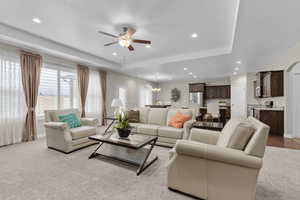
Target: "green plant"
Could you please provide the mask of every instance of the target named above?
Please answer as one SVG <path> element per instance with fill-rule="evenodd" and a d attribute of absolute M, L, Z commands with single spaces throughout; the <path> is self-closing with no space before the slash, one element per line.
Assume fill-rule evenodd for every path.
<path fill-rule="evenodd" d="M 116 124 L 114 127 L 114 128 L 121 129 L 128 129 L 132 128 L 130 127 L 127 113 L 123 113 L 125 114 L 117 114 L 116 119 L 117 117 Z"/>

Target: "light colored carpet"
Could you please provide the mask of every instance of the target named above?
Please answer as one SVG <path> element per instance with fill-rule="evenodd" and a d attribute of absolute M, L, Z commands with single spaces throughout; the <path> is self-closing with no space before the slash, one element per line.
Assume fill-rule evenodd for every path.
<path fill-rule="evenodd" d="M 39 140 L 39 141 L 9 146 L 0 148 L 0 199 L 3 200 L 65 200 L 119 200 L 155 200 L 161 199 L 166 200 L 182 200 L 191 198 L 168 190 L 166 186 L 166 165 L 168 158 L 168 148 L 156 147 L 153 152 L 159 156 L 158 162 L 151 166 L 140 176 L 136 176 L 134 169 L 106 161 L 95 159 L 87 160 L 88 156 L 95 147 L 94 146 L 66 155 L 46 148 L 45 140 Z M 300 194 L 300 151 L 268 147 L 264 162 L 264 167 L 260 174 L 257 189 L 257 200 L 299 200 Z"/>

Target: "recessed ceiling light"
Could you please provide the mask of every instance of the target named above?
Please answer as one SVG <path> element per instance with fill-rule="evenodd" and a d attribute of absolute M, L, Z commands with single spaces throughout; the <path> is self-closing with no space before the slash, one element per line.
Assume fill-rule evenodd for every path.
<path fill-rule="evenodd" d="M 112 53 L 113 56 L 117 56 L 117 53 L 115 52 Z"/>
<path fill-rule="evenodd" d="M 35 18 L 32 19 L 33 22 L 39 24 L 42 22 L 41 19 L 35 17 Z"/>
<path fill-rule="evenodd" d="M 233 72 L 233 75 L 237 75 L 237 72 Z"/>
<path fill-rule="evenodd" d="M 194 73 L 190 72 L 189 71 L 189 75 L 192 75 Z"/>
<path fill-rule="evenodd" d="M 235 67 L 234 69 L 235 71 L 239 71 L 240 68 L 239 67 Z"/>
<path fill-rule="evenodd" d="M 147 46 L 146 44 L 146 48 L 151 48 L 151 45 L 148 44 Z"/>
<path fill-rule="evenodd" d="M 239 60 L 235 62 L 237 63 L 235 64 L 239 64 L 243 63 Z"/>
<path fill-rule="evenodd" d="M 195 79 L 198 77 L 195 75 L 192 77 Z"/>
<path fill-rule="evenodd" d="M 189 69 L 185 67 L 184 69 L 185 71 Z"/>
<path fill-rule="evenodd" d="M 198 36 L 198 34 L 196 33 L 194 33 L 190 36 L 193 38 L 197 38 Z"/>

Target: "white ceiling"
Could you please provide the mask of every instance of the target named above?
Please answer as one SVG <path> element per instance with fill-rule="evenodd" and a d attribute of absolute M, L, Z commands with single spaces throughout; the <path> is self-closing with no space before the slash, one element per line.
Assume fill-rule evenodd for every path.
<path fill-rule="evenodd" d="M 33 46 L 38 44 L 39 48 L 48 48 L 48 52 L 63 51 L 63 55 L 70 54 L 69 57 L 77 57 L 96 66 L 105 67 L 145 79 L 155 81 L 186 80 L 194 79 L 187 72 L 193 72 L 197 79 L 230 76 L 237 60 L 242 60 L 241 71 L 254 71 L 259 64 L 260 57 L 271 55 L 295 45 L 300 39 L 300 25 L 297 21 L 300 17 L 300 1 L 290 0 L 253 0 L 249 1 L 229 0 L 224 1 L 216 0 L 149 0 L 145 1 L 137 0 L 88 0 L 6 0 L 1 4 L 0 21 L 3 26 L 8 25 L 16 29 L 14 34 L 6 29 L 0 27 L 0 39 L 10 38 L 30 45 L 26 37 L 21 37 L 21 34 L 33 34 L 40 37 L 40 40 L 30 40 Z M 107 47 L 102 46 L 113 39 L 99 34 L 98 30 L 117 34 L 125 23 L 134 26 L 137 30 L 135 38 L 152 40 L 152 48 L 147 48 L 140 44 L 133 44 L 136 51 L 130 52 L 118 45 Z M 31 21 L 35 16 L 42 20 L 42 24 L 36 24 Z M 199 38 L 191 38 L 191 34 L 196 32 Z M 53 41 L 57 45 L 50 48 L 48 44 Z M 116 52 L 118 56 L 113 56 L 112 52 Z M 48 43 L 40 42 L 47 39 Z M 184 66 L 190 70 L 184 71 Z M 61 49 L 57 44 L 62 44 Z M 66 51 L 69 47 L 72 51 Z"/>

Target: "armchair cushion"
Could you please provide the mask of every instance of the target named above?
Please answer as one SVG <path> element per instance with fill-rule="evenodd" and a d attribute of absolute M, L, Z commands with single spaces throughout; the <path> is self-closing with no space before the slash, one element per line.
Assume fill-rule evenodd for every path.
<path fill-rule="evenodd" d="M 191 131 L 190 138 L 189 138 L 190 140 L 199 142 L 209 144 L 216 145 L 216 144 L 221 133 L 222 132 L 210 130 L 204 129 L 192 128 Z"/>
<path fill-rule="evenodd" d="M 244 150 L 249 140 L 253 134 L 255 130 L 252 126 L 251 124 L 244 120 L 236 119 L 231 119 L 226 125 L 222 131 L 222 133 L 219 138 L 217 144 L 217 146 L 231 148 L 233 149 Z"/>
<path fill-rule="evenodd" d="M 242 151 L 237 150 L 233 149 L 220 147 L 218 146 L 201 143 L 192 141 L 184 140 L 179 140 L 176 145 L 175 147 L 176 151 L 177 154 L 182 155 L 191 156 L 200 158 L 210 160 L 221 162 L 233 165 L 236 165 L 249 168 L 260 169 L 262 166 L 262 160 L 263 159 L 248 155 Z"/>
<path fill-rule="evenodd" d="M 73 140 L 77 140 L 78 139 L 83 138 L 97 134 L 96 133 L 96 128 L 92 126 L 79 126 L 81 127 L 72 128 L 70 129 L 71 135 Z"/>
<path fill-rule="evenodd" d="M 81 118 L 80 121 L 83 126 L 97 126 L 98 122 L 98 119 L 94 118 Z"/>

